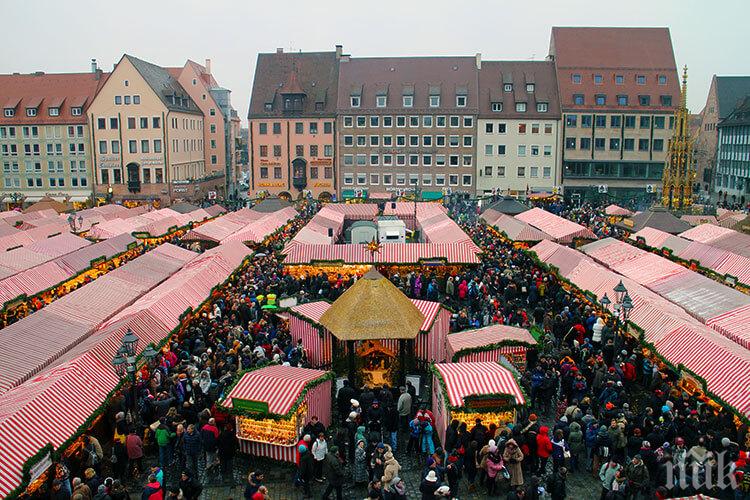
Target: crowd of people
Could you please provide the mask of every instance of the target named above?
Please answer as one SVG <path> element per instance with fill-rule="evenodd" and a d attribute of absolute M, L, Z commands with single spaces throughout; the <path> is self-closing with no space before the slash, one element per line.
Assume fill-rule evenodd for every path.
<path fill-rule="evenodd" d="M 497 323 L 527 327 L 535 325 L 542 334 L 538 351 L 530 354 L 520 382 L 531 401 L 514 422 L 450 422 L 443 442 L 438 441 L 433 413 L 409 383 L 401 387 L 355 388 L 346 381 L 335 397 L 336 418 L 329 429 L 316 419 L 308 421 L 296 447 L 297 467 L 293 482 L 307 498 L 319 482 L 323 498 L 343 498 L 344 490 L 362 492 L 367 498 L 394 500 L 409 498 L 407 490 L 417 489 L 422 499 L 459 498 L 466 493 L 512 499 L 567 498 L 569 477 L 589 475 L 601 486 L 595 494 L 604 499 L 637 498 L 667 498 L 699 492 L 720 498 L 750 498 L 750 465 L 746 461 L 750 440 L 747 428 L 728 413 L 680 390 L 676 374 L 662 364 L 653 362 L 636 343 L 619 335 L 609 319 L 591 304 L 565 287 L 527 252 L 515 248 L 478 220 L 476 203 L 462 198 L 447 205 L 451 214 L 484 252 L 481 264 L 448 276 L 422 270 L 388 277 L 409 296 L 439 301 L 453 311 L 452 330 L 462 330 Z M 232 419 L 215 405 L 240 370 L 271 363 L 308 366 L 305 346 L 291 339 L 285 323 L 262 307 L 284 296 L 296 296 L 301 300 L 336 299 L 356 278 L 310 275 L 297 280 L 284 273 L 275 251 L 314 215 L 318 204 L 307 202 L 300 207 L 301 216 L 273 237 L 264 250 L 211 300 L 210 307 L 192 320 L 182 336 L 167 343 L 156 361 L 141 367 L 135 385 L 112 399 L 107 417 L 112 427 L 112 452 L 105 454 L 95 436 L 85 435 L 76 467 L 56 463 L 50 497 L 57 499 L 126 499 L 134 483 L 146 480 L 141 493 L 143 499 L 199 498 L 205 485 L 234 485 L 234 462 L 238 446 Z M 249 500 L 275 499 L 260 468 L 254 467 L 243 480 L 244 497 Z M 408 484 L 406 465 L 418 469 L 418 484 Z M 156 457 L 156 466 L 144 469 L 144 456 Z M 719 478 L 735 481 L 732 488 L 720 489 Z"/>

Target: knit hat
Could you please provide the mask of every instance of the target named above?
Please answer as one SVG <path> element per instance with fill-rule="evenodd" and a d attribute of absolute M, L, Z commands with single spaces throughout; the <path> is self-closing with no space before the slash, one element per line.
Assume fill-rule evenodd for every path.
<path fill-rule="evenodd" d="M 427 475 L 426 474 L 425 480 L 432 483 L 437 482 L 438 479 L 435 471 L 434 470 L 430 470 Z"/>
<path fill-rule="evenodd" d="M 303 453 L 307 452 L 307 447 L 303 444 L 301 445 L 299 445 L 298 450 L 300 454 L 305 454 Z"/>
<path fill-rule="evenodd" d="M 445 485 L 441 486 L 436 490 L 436 492 L 437 494 L 446 495 L 450 493 L 450 489 L 449 486 Z"/>
<path fill-rule="evenodd" d="M 88 479 L 89 479 L 95 476 L 96 474 L 95 470 L 92 468 L 87 468 L 84 473 L 84 476 Z"/>
<path fill-rule="evenodd" d="M 529 420 L 532 421 L 537 421 L 538 418 L 536 414 L 533 413 L 529 415 Z"/>

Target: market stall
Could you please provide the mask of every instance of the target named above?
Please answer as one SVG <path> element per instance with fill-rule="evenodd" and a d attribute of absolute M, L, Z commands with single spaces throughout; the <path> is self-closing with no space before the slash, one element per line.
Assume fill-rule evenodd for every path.
<path fill-rule="evenodd" d="M 526 398 L 518 382 L 518 375 L 512 367 L 494 362 L 470 362 L 466 363 L 449 363 L 433 365 L 432 408 L 436 421 L 434 427 L 443 443 L 446 430 L 450 422 L 454 419 L 466 424 L 470 429 L 474 424 L 476 419 L 482 419 L 483 425 L 515 423 L 517 407 L 526 405 Z"/>
<path fill-rule="evenodd" d="M 527 361 L 527 351 L 536 347 L 537 341 L 527 329 L 498 324 L 482 328 L 454 333 L 447 336 L 446 359 L 452 362 L 473 362 L 488 361 L 497 362 L 502 355 L 519 370 L 524 372 Z"/>
<path fill-rule="evenodd" d="M 295 446 L 302 432 L 303 427 L 312 416 L 316 416 L 326 426 L 331 424 L 332 373 L 326 371 L 278 365 L 274 365 L 246 372 L 242 376 L 228 392 L 226 397 L 219 403 L 219 407 L 233 414 L 236 420 L 236 433 L 240 443 L 240 450 L 245 453 L 293 463 L 296 456 Z"/>

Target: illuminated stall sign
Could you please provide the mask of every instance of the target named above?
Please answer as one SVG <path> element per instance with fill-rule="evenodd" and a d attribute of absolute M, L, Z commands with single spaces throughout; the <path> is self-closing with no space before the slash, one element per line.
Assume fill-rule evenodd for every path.
<path fill-rule="evenodd" d="M 237 410 L 250 413 L 263 414 L 269 414 L 269 407 L 267 402 L 253 400 L 239 399 L 233 399 L 232 402 L 233 407 Z"/>

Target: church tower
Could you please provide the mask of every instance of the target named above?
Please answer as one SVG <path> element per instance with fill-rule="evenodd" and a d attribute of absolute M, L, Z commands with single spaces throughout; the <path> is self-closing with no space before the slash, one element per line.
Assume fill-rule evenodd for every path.
<path fill-rule="evenodd" d="M 674 136 L 669 140 L 667 157 L 663 173 L 662 204 L 669 209 L 682 209 L 691 205 L 693 197 L 692 193 L 695 174 L 693 158 L 694 140 L 690 135 L 688 125 L 689 113 L 687 107 L 687 66 L 684 66 L 680 102 L 675 114 Z"/>

